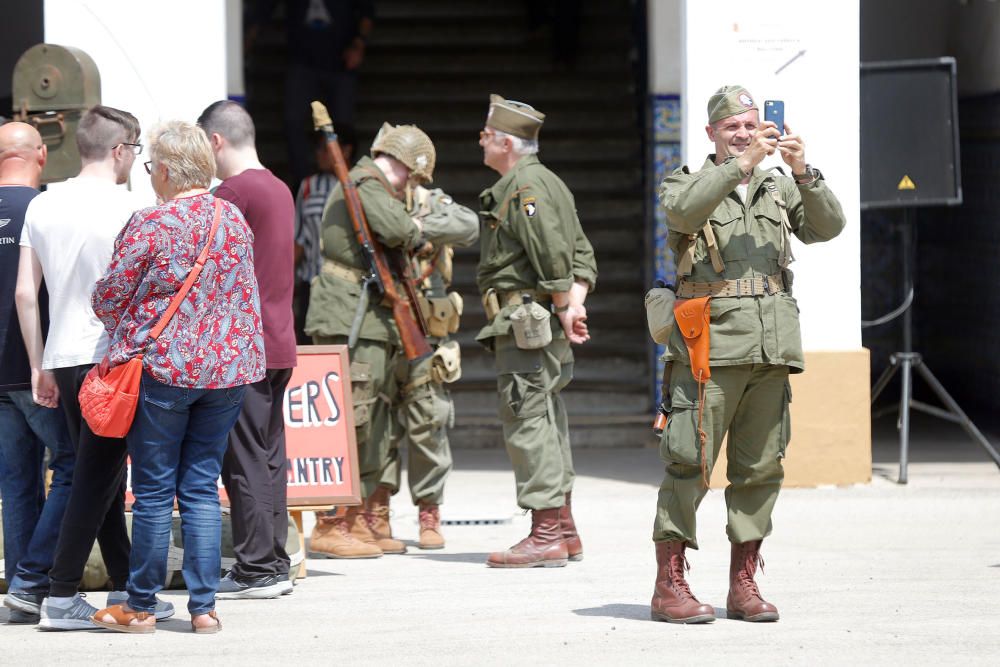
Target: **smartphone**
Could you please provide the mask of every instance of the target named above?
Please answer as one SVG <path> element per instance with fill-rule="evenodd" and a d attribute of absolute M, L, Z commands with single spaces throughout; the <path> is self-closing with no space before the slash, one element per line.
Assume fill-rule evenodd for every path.
<path fill-rule="evenodd" d="M 784 122 L 784 102 L 780 100 L 766 100 L 764 103 L 764 120 L 774 122 L 781 135 L 785 135 Z"/>

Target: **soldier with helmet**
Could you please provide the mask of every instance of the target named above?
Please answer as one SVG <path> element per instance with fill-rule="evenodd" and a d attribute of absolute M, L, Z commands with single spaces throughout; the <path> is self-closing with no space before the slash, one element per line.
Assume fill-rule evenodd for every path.
<path fill-rule="evenodd" d="M 558 567 L 584 556 L 571 511 L 571 492 L 575 476 L 570 448 L 567 414 L 559 393 L 573 378 L 573 354 L 569 346 L 589 340 L 584 299 L 596 284 L 597 270 L 592 247 L 582 230 L 572 195 L 562 180 L 537 159 L 539 132 L 546 116 L 529 105 L 492 95 L 485 127 L 479 136 L 485 163 L 502 177 L 481 195 L 481 255 L 477 279 L 488 321 L 476 339 L 494 351 L 503 437 L 514 468 L 518 506 L 533 512 L 530 535 L 506 551 L 490 554 L 486 565 L 499 568 Z"/>
<path fill-rule="evenodd" d="M 373 299 L 364 307 L 361 296 L 366 269 L 344 199 L 340 184 L 333 190 L 324 210 L 320 238 L 323 266 L 312 286 L 305 328 L 316 344 L 348 344 L 352 327 L 358 331 L 356 341 L 350 351 L 352 393 L 363 507 L 338 508 L 333 514 L 319 518 L 311 538 L 311 550 L 340 558 L 373 558 L 388 553 L 405 553 L 405 544 L 393 538 L 389 521 L 389 499 L 399 482 L 385 483 L 386 473 L 398 453 L 391 447 L 402 377 L 405 383 L 409 364 L 402 352 L 400 336 L 390 308 Z M 385 125 L 372 147 L 372 157 L 362 157 L 350 173 L 362 202 L 371 231 L 385 248 L 408 253 L 427 248 L 435 229 L 412 211 L 414 197 L 419 198 L 420 187 L 431 182 L 436 156 L 432 142 L 425 133 L 413 125 Z"/>
<path fill-rule="evenodd" d="M 461 372 L 460 345 L 449 337 L 457 332 L 464 302 L 459 292 L 451 291 L 454 246 L 467 247 L 477 242 L 479 237 L 478 215 L 470 209 L 457 203 L 440 188 L 430 189 L 418 184 L 406 197 L 407 211 L 422 223 L 422 239 L 426 241 L 412 259 L 419 307 L 427 327 L 428 341 L 434 350 L 433 356 L 416 364 L 399 363 L 396 368 L 398 393 L 396 399 L 398 428 L 394 429 L 387 465 L 380 477 L 379 489 L 391 489 L 393 494 L 400 489 L 401 469 L 398 447 L 404 435 L 408 441 L 408 482 L 412 502 L 418 507 L 419 531 L 418 547 L 422 549 L 439 549 L 445 547 L 440 522 L 440 506 L 443 502 L 445 481 L 452 468 L 448 429 L 454 424 L 454 406 L 447 385 L 459 379 Z M 385 124 L 373 146 L 379 147 L 391 126 Z"/>

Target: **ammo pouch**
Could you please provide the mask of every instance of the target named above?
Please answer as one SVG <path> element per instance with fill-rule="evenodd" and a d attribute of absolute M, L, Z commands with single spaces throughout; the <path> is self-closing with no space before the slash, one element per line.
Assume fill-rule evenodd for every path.
<path fill-rule="evenodd" d="M 667 344 L 675 323 L 674 309 L 676 297 L 672 289 L 665 287 L 655 287 L 646 292 L 645 301 L 647 323 L 650 335 L 654 342 L 663 345 Z"/>
<path fill-rule="evenodd" d="M 458 329 L 459 321 L 463 308 L 463 299 L 457 292 L 451 292 L 445 297 L 426 297 L 418 294 L 418 300 L 422 315 L 427 325 L 427 334 L 433 337 L 443 338 L 450 333 L 455 333 Z"/>
<path fill-rule="evenodd" d="M 694 379 L 701 384 L 711 377 L 709 362 L 710 352 L 710 296 L 688 299 L 678 302 L 674 307 L 674 313 L 677 325 L 682 335 L 689 354 L 691 370 Z"/>
<path fill-rule="evenodd" d="M 500 311 L 499 296 L 494 288 L 490 288 L 482 295 L 481 299 L 487 320 L 491 322 L 498 315 Z"/>
<path fill-rule="evenodd" d="M 511 323 L 516 345 L 519 349 L 526 350 L 536 349 L 544 347 L 552 341 L 552 334 L 550 322 L 551 312 L 535 301 L 529 301 L 518 306 L 509 316 Z"/>
<path fill-rule="evenodd" d="M 457 341 L 450 341 L 438 346 L 431 358 L 431 379 L 438 384 L 443 384 L 457 381 L 461 376 L 461 362 L 460 347 Z"/>

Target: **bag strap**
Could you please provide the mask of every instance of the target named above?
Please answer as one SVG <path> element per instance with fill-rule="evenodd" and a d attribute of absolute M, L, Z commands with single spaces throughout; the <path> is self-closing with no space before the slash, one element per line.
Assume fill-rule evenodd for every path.
<path fill-rule="evenodd" d="M 169 306 L 149 335 L 151 340 L 156 340 L 170 321 L 184 299 L 199 276 L 208 256 L 212 242 L 220 222 L 221 214 L 221 201 L 218 197 L 214 200 L 214 219 L 206 243 L 193 266 L 179 290 L 172 300 Z"/>
<path fill-rule="evenodd" d="M 778 207 L 781 220 L 781 247 L 779 250 L 779 257 L 778 261 L 780 268 L 785 269 L 795 260 L 792 252 L 790 239 L 791 227 L 787 212 L 787 204 L 781 196 L 776 185 L 773 180 L 767 180 L 764 184 L 766 188 Z"/>

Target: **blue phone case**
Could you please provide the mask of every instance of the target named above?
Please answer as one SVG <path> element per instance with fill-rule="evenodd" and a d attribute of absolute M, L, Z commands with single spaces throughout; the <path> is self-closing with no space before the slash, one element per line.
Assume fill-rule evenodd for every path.
<path fill-rule="evenodd" d="M 764 103 L 764 120 L 774 122 L 781 134 L 784 135 L 784 102 L 780 100 L 766 100 Z"/>

